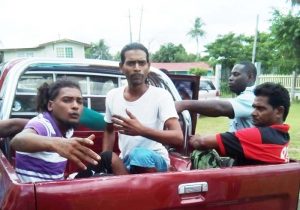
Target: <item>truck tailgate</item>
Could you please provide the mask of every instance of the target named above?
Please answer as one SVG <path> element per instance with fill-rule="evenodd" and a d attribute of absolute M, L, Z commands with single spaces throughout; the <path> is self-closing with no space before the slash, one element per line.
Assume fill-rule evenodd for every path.
<path fill-rule="evenodd" d="M 119 176 L 101 177 L 77 180 L 63 181 L 59 183 L 42 183 L 36 184 L 37 210 L 46 210 L 53 209 L 60 210 L 73 209 L 71 210 L 82 209 L 88 210 L 95 209 L 108 209 L 112 210 L 127 209 L 208 209 L 212 210 L 221 209 L 226 210 L 245 209 L 270 209 L 295 210 L 297 207 L 300 178 L 300 164 L 296 162 L 287 164 L 228 168 L 218 169 L 197 170 L 180 172 L 159 173 Z"/>

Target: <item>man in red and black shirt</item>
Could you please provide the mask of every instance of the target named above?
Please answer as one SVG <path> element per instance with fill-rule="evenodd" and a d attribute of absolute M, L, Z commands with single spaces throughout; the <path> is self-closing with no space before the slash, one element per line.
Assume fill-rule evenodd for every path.
<path fill-rule="evenodd" d="M 284 123 L 289 111 L 290 103 L 289 93 L 284 87 L 279 84 L 271 83 L 265 83 L 256 87 L 254 91 L 255 97 L 253 104 L 254 111 L 252 113 L 252 118 L 253 124 L 257 127 L 243 129 L 233 132 L 220 133 L 215 135 L 202 136 L 198 135 L 192 136 L 189 143 L 196 149 L 217 149 L 222 156 L 229 156 L 235 159 L 238 165 L 266 163 L 285 163 L 289 161 L 288 155 L 289 133 L 288 135 L 289 125 L 285 124 Z"/>

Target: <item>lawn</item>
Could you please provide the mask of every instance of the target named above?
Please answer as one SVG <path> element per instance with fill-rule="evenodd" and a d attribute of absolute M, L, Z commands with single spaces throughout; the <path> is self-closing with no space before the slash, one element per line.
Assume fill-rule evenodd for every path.
<path fill-rule="evenodd" d="M 291 104 L 290 110 L 286 123 L 290 125 L 291 126 L 290 131 L 290 137 L 289 156 L 292 158 L 300 160 L 300 102 L 295 102 Z M 228 127 L 229 119 L 225 117 L 219 117 L 215 118 L 211 117 L 205 117 L 203 116 L 198 119 L 196 130 L 196 133 L 203 134 L 213 134 L 217 132 L 222 132 L 227 131 Z"/>

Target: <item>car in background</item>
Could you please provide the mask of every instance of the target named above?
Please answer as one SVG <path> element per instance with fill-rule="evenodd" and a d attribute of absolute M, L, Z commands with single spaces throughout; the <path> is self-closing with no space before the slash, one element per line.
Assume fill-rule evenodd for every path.
<path fill-rule="evenodd" d="M 199 100 L 204 99 L 218 99 L 220 95 L 219 89 L 218 91 L 215 86 L 211 80 L 207 79 L 200 78 L 199 90 L 198 97 Z"/>

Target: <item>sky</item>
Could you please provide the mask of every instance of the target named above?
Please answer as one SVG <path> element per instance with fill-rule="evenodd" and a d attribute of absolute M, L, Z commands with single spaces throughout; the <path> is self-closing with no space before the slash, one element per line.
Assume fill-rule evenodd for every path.
<path fill-rule="evenodd" d="M 255 35 L 256 21 L 258 15 L 258 31 L 268 31 L 273 7 L 285 13 L 291 8 L 290 3 L 285 0 L 101 0 L 86 0 L 82 1 L 66 0 L 0 0 L 0 47 L 4 48 L 23 47 L 32 47 L 45 42 L 66 38 L 86 43 L 97 42 L 102 38 L 109 47 L 112 54 L 120 50 L 124 45 L 130 42 L 130 30 L 132 41 L 140 41 L 152 52 L 157 51 L 161 45 L 171 42 L 177 45 L 182 43 L 188 53 L 196 53 L 197 49 L 196 42 L 186 34 L 192 29 L 195 18 L 200 17 L 204 23 L 203 29 L 206 33 L 204 37 L 200 39 L 200 51 L 204 50 L 204 45 L 213 42 L 218 36 L 232 32 L 238 34 Z"/>

